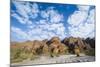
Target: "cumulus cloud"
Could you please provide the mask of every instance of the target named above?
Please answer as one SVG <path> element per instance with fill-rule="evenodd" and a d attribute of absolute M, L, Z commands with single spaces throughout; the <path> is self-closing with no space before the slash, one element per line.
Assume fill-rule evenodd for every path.
<path fill-rule="evenodd" d="M 89 11 L 90 7 L 91 6 L 84 6 L 80 5 L 82 6 L 77 6 L 78 10 L 83 11 Z"/>
<path fill-rule="evenodd" d="M 85 22 L 86 19 L 88 15 L 88 13 L 84 11 L 75 11 L 70 17 L 68 20 L 68 23 L 73 26 L 78 26 L 80 23 Z"/>
<path fill-rule="evenodd" d="M 12 2 L 16 8 L 16 11 L 13 11 L 11 14 L 11 16 L 17 19 L 20 23 L 25 24 L 32 24 L 32 21 L 29 19 L 31 18 L 35 19 L 38 15 L 39 9 L 37 4 L 36 3 L 30 4 L 29 2 L 15 1 L 16 0 L 12 1 Z"/>
<path fill-rule="evenodd" d="M 47 21 L 48 19 L 50 23 L 58 23 L 63 21 L 63 15 L 61 14 L 56 10 L 55 11 L 53 7 L 51 8 L 50 6 L 47 10 L 43 11 L 41 11 L 41 15 L 42 17 L 47 19 Z"/>
<path fill-rule="evenodd" d="M 77 37 L 81 37 L 85 38 L 90 37 L 91 38 L 95 36 L 95 9 L 91 9 L 91 11 L 89 5 L 88 7 L 86 6 L 78 6 L 76 7 L 80 10 L 74 12 L 68 19 L 68 21 L 67 21 L 70 26 L 68 27 L 69 31 L 69 34 L 72 36 Z"/>
<path fill-rule="evenodd" d="M 32 21 L 31 21 L 27 18 L 22 17 L 15 13 L 14 14 L 13 12 L 11 16 L 16 19 L 22 24 L 30 24 L 28 25 L 32 24 Z"/>
<path fill-rule="evenodd" d="M 25 29 L 21 27 L 17 26 L 19 25 L 13 26 L 12 24 L 11 29 L 11 38 L 13 39 L 15 38 L 12 38 L 16 36 L 15 40 L 18 39 L 23 41 L 30 40 L 38 40 L 49 39 L 54 36 L 57 36 L 61 38 L 62 39 L 66 37 L 70 34 L 70 36 L 79 37 L 94 37 L 95 31 L 94 26 L 95 28 L 95 18 L 94 20 L 95 16 L 95 9 L 91 9 L 91 11 L 89 6 L 77 6 L 78 10 L 76 11 L 68 17 L 67 22 L 68 25 L 65 25 L 65 18 L 64 20 L 65 16 L 60 12 L 59 14 L 59 11 L 53 7 L 50 6 L 43 10 L 39 10 L 41 9 L 38 7 L 42 6 L 37 4 L 37 3 L 24 2 L 20 1 L 14 1 L 12 2 L 16 8 L 15 10 L 11 10 L 11 17 L 15 18 L 16 19 L 20 22 L 18 23 L 24 24 L 22 25 L 26 28 Z"/>
<path fill-rule="evenodd" d="M 28 39 L 28 35 L 25 33 L 27 32 L 25 32 L 19 28 L 15 27 L 12 26 L 11 29 L 11 34 L 15 34 L 10 36 L 18 37 L 16 38 L 20 40 L 24 40 Z M 16 40 L 15 38 L 14 40 Z"/>
<path fill-rule="evenodd" d="M 16 11 L 12 11 L 11 16 L 15 18 L 22 24 L 26 24 L 27 30 L 23 30 L 20 28 L 12 26 L 11 30 L 13 30 L 11 31 L 15 33 L 15 34 L 11 34 L 14 35 L 16 34 L 17 37 L 18 38 L 25 40 L 36 40 L 36 39 L 38 40 L 49 39 L 54 36 L 60 36 L 58 37 L 63 38 L 67 35 L 64 34 L 65 30 L 64 24 L 61 22 L 65 19 L 63 19 L 63 15 L 61 14 L 56 10 L 50 7 L 46 8 L 48 9 L 42 10 L 40 12 L 39 7 L 40 6 L 36 3 L 32 3 L 34 4 L 27 2 L 19 2 L 15 1 L 13 2 L 16 8 Z M 33 20 L 35 20 L 33 19 L 37 17 L 39 20 L 35 21 L 31 21 Z M 39 13 L 42 18 L 38 18 L 38 15 Z M 29 19 L 31 18 L 32 20 Z"/>
<path fill-rule="evenodd" d="M 54 36 L 60 36 L 58 37 L 62 38 L 66 35 L 64 34 L 65 28 L 62 23 L 59 24 L 44 24 L 36 26 L 31 30 L 31 28 L 28 32 L 28 35 L 30 35 L 31 39 L 35 39 L 34 36 L 37 37 L 38 37 L 39 40 L 48 39 L 49 39 Z"/>

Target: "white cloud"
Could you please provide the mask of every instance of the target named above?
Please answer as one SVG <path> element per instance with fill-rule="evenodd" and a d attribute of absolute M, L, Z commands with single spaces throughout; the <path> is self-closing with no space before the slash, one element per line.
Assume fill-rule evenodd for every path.
<path fill-rule="evenodd" d="M 47 19 L 47 21 L 48 19 L 50 23 L 58 23 L 63 21 L 63 15 L 58 12 L 59 11 L 52 9 L 54 8 L 49 7 L 46 11 L 41 11 L 41 15 L 42 17 Z"/>
<path fill-rule="evenodd" d="M 18 15 L 16 13 L 12 13 L 12 15 L 11 16 L 17 19 L 20 23 L 25 24 L 27 23 L 23 21 L 23 18 L 22 18 Z"/>
<path fill-rule="evenodd" d="M 29 30 L 28 35 L 32 35 L 30 36 L 31 37 L 31 39 L 34 39 L 34 36 L 39 38 L 40 41 L 40 39 L 48 39 L 54 36 L 59 36 L 60 38 L 64 38 L 66 35 L 64 34 L 65 29 L 62 23 L 59 23 L 59 24 L 42 24 L 42 25 L 38 25 L 34 28 L 32 30 Z M 33 37 L 33 38 L 32 38 Z"/>
<path fill-rule="evenodd" d="M 31 21 L 27 18 L 22 17 L 15 13 L 11 13 L 13 14 L 11 16 L 15 18 L 22 24 L 30 24 L 28 25 L 32 24 L 32 21 Z"/>
<path fill-rule="evenodd" d="M 82 6 L 78 6 L 76 7 L 80 10 L 78 11 L 89 11 L 90 6 L 84 6 L 80 5 Z"/>
<path fill-rule="evenodd" d="M 62 23 L 64 19 L 63 16 L 63 14 L 61 14 L 56 10 L 52 7 L 53 8 L 49 7 L 45 10 L 40 11 L 39 8 L 39 6 L 35 3 L 23 2 L 19 2 L 15 1 L 12 3 L 14 3 L 17 10 L 16 11 L 12 11 L 11 16 L 17 19 L 21 24 L 25 24 L 27 30 L 23 29 L 25 30 L 19 29 L 21 28 L 17 28 L 13 26 L 12 25 L 11 31 L 12 29 L 12 32 L 16 33 L 11 35 L 16 35 L 17 37 L 18 38 L 24 40 L 34 40 L 39 39 L 37 40 L 49 39 L 54 36 L 58 36 L 62 39 L 66 37 L 64 24 Z M 39 18 L 38 17 L 38 13 L 39 14 L 40 14 L 42 18 L 43 19 Z M 37 17 L 38 19 L 39 20 L 33 21 L 32 20 L 36 19 Z M 31 20 L 29 19 L 31 18 Z"/>
<path fill-rule="evenodd" d="M 49 16 L 48 12 L 44 11 L 41 11 L 41 16 L 44 18 L 48 18 Z"/>
<path fill-rule="evenodd" d="M 27 30 L 23 30 L 19 28 L 17 28 L 13 26 L 11 28 L 12 33 L 15 33 L 11 35 L 15 35 L 18 39 L 27 40 L 36 40 L 36 39 L 38 40 L 49 39 L 54 36 L 58 36 L 62 39 L 66 37 L 67 37 L 67 35 L 65 27 L 63 23 L 62 23 L 64 19 L 64 18 L 63 14 L 60 14 L 56 9 L 55 11 L 54 7 L 49 7 L 45 10 L 40 11 L 39 8 L 38 4 L 34 3 L 24 2 L 13 1 L 15 2 L 13 2 L 17 10 L 15 11 L 12 10 L 11 15 L 11 16 L 15 18 L 22 24 L 26 24 Z M 95 31 L 95 27 L 94 29 L 95 25 L 94 26 L 95 22 L 95 12 L 94 14 L 95 10 L 94 9 L 90 10 L 89 11 L 90 7 L 88 6 L 77 6 L 78 10 L 73 13 L 73 14 L 69 16 L 68 21 L 67 21 L 70 26 L 68 28 L 69 33 L 71 36 L 78 37 L 94 37 Z M 40 20 L 35 21 L 31 21 L 35 19 L 37 18 Z M 37 17 L 39 16 L 38 15 L 40 16 L 41 14 L 42 19 Z M 32 20 L 29 19 L 31 18 Z"/>
<path fill-rule="evenodd" d="M 42 24 L 38 25 L 32 25 L 30 29 L 27 30 L 29 31 L 24 31 L 19 28 L 13 27 L 13 25 L 11 29 L 12 31 L 12 32 L 16 33 L 13 35 L 17 35 L 17 38 L 25 40 L 36 40 L 37 39 L 38 40 L 49 39 L 54 36 L 60 36 L 58 37 L 63 38 L 67 35 L 64 34 L 65 29 L 62 23 L 57 23 L 59 24 L 44 24 L 40 25 Z"/>
<path fill-rule="evenodd" d="M 74 26 L 78 26 L 80 23 L 85 22 L 86 19 L 88 15 L 88 13 L 84 11 L 75 11 L 70 17 L 68 20 L 68 22 L 69 24 Z"/>
<path fill-rule="evenodd" d="M 89 7 L 86 6 L 86 9 L 85 6 L 80 7 L 82 6 L 78 6 L 79 10 L 74 12 L 68 19 L 68 24 L 72 25 L 68 27 L 69 31 L 69 34 L 72 36 L 77 37 L 81 37 L 85 38 L 90 37 L 94 37 L 95 35 L 94 36 L 95 30 L 95 9 L 89 10 Z"/>
<path fill-rule="evenodd" d="M 87 23 L 94 23 L 95 25 L 95 19 L 94 21 L 95 17 L 95 9 L 92 9 L 90 12 L 89 17 L 88 15 Z"/>
<path fill-rule="evenodd" d="M 12 25 L 11 29 L 11 33 L 12 31 L 11 35 L 16 34 L 13 36 L 17 36 L 18 39 L 21 39 L 26 40 L 28 38 L 28 34 L 27 36 L 26 32 L 22 31 L 20 28 L 14 27 Z"/>
<path fill-rule="evenodd" d="M 28 18 L 27 11 L 27 7 L 25 7 L 24 2 L 19 2 L 14 0 L 13 3 L 15 6 L 17 10 L 16 12 L 17 12 L 23 17 Z M 29 8 L 29 10 L 30 10 L 30 9 Z"/>
<path fill-rule="evenodd" d="M 28 2 L 15 1 L 15 0 L 13 2 L 14 6 L 15 4 L 16 10 L 17 11 L 12 12 L 13 15 L 12 16 L 16 18 L 20 23 L 25 24 L 32 24 L 32 21 L 29 19 L 31 18 L 35 19 L 38 15 L 39 9 L 37 4 L 35 3 L 32 4 Z M 20 16 L 19 17 L 19 15 L 20 15 Z"/>
<path fill-rule="evenodd" d="M 51 9 L 47 8 L 46 10 L 40 12 L 41 16 L 45 19 L 40 19 L 39 21 L 35 22 L 37 25 L 33 25 L 29 26 L 32 30 L 30 30 L 28 31 L 28 35 L 32 35 L 30 36 L 31 38 L 29 39 L 40 39 L 38 40 L 44 39 L 48 39 L 54 36 L 60 36 L 58 37 L 63 38 L 67 35 L 63 32 L 65 31 L 65 27 L 64 27 L 63 23 L 60 22 L 63 21 L 63 15 L 61 14 L 56 10 L 49 8 Z"/>
<path fill-rule="evenodd" d="M 62 21 L 63 17 L 63 15 L 56 14 L 56 15 L 51 17 L 51 22 L 53 22 L 57 23 Z"/>
<path fill-rule="evenodd" d="M 39 13 L 39 8 L 37 4 L 35 3 L 33 3 L 32 6 L 32 13 Z"/>
<path fill-rule="evenodd" d="M 42 19 L 43 20 L 39 20 L 39 24 L 46 24 L 48 22 L 46 20 Z"/>

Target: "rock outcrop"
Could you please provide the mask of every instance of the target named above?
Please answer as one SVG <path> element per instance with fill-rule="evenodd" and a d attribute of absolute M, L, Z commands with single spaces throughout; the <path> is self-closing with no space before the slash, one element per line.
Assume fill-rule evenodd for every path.
<path fill-rule="evenodd" d="M 85 39 L 72 37 L 66 38 L 62 41 L 61 41 L 59 37 L 53 37 L 49 40 L 46 39 L 41 41 L 37 40 L 32 41 L 20 42 L 11 42 L 11 51 L 12 53 L 11 54 L 15 56 L 16 54 L 20 54 L 22 52 L 23 53 L 24 51 L 24 54 L 40 55 L 48 55 L 54 57 L 54 56 L 58 56 L 64 54 L 70 53 L 75 54 L 78 56 L 80 56 L 80 53 L 84 51 L 89 50 L 86 52 L 89 52 L 91 50 L 95 50 L 95 40 L 93 39 L 88 39 L 90 38 Z"/>
<path fill-rule="evenodd" d="M 61 44 L 61 39 L 60 41 L 59 37 L 54 37 L 50 40 L 50 44 L 49 47 L 52 58 L 53 56 L 57 56 L 61 54 L 65 54 L 67 50 L 67 48 L 62 42 Z"/>

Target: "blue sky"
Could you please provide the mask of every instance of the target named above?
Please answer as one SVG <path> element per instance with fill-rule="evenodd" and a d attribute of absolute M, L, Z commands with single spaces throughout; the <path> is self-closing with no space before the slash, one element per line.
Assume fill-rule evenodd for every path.
<path fill-rule="evenodd" d="M 89 37 L 91 38 L 95 36 L 95 7 L 91 5 L 91 6 L 78 5 L 66 4 L 49 3 L 30 2 L 18 1 L 15 0 L 11 2 L 11 41 L 21 41 L 34 40 L 38 40 L 49 39 L 54 36 L 58 36 L 62 39 L 66 37 L 70 37 L 71 36 L 76 37 L 80 37 L 85 38 Z"/>

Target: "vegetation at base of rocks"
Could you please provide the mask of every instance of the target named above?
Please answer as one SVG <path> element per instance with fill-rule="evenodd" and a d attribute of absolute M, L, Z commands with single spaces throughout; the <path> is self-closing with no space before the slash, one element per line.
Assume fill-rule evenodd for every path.
<path fill-rule="evenodd" d="M 85 54 L 91 56 L 95 56 L 95 49 L 88 49 L 90 50 L 85 50 Z"/>
<path fill-rule="evenodd" d="M 23 62 L 21 61 L 26 60 L 28 60 L 26 59 L 33 60 L 37 58 L 42 55 L 53 57 L 57 57 L 61 55 L 66 55 L 70 53 L 71 54 L 76 54 L 77 57 L 80 56 L 80 53 L 85 53 L 87 55 L 91 56 L 95 56 L 95 40 L 94 38 L 90 39 L 90 38 L 85 39 L 72 37 L 66 38 L 62 40 L 61 41 L 59 37 L 54 37 L 49 40 L 46 39 L 41 41 L 37 40 L 32 41 L 20 42 L 11 42 L 11 51 L 10 49 L 11 53 L 11 57 L 10 60 L 11 58 L 11 63 Z"/>

